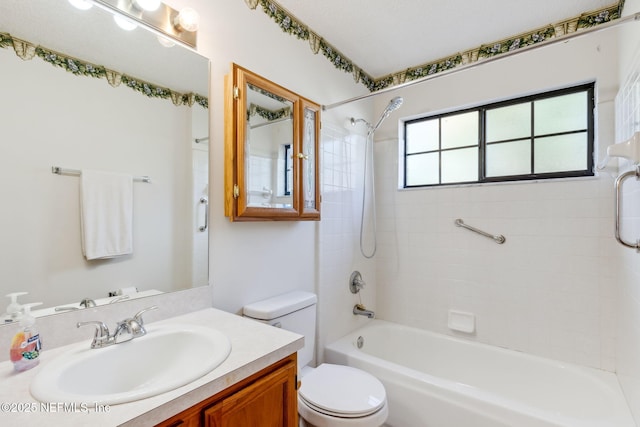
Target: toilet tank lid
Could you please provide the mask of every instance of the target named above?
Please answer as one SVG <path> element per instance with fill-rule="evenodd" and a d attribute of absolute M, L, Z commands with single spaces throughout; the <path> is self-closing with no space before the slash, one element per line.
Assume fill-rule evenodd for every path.
<path fill-rule="evenodd" d="M 271 320 L 289 314 L 317 303 L 317 297 L 314 293 L 302 291 L 293 291 L 244 306 L 243 311 L 243 315 L 249 317 L 262 320 Z"/>

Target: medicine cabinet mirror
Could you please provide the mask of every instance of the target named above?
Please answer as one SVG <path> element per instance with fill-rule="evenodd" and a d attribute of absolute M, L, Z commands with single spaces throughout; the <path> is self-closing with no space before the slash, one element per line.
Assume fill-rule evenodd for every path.
<path fill-rule="evenodd" d="M 231 221 L 282 220 L 320 220 L 320 203 L 318 169 L 318 148 L 320 124 L 320 106 L 260 76 L 233 63 L 230 72 L 225 78 L 225 213 Z"/>

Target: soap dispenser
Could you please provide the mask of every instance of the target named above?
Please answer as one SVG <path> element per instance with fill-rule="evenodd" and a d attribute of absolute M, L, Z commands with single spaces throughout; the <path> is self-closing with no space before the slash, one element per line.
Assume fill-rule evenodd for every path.
<path fill-rule="evenodd" d="M 24 312 L 20 320 L 20 331 L 12 338 L 10 349 L 10 358 L 14 365 L 14 371 L 21 372 L 30 369 L 38 365 L 41 348 L 41 342 L 39 334 L 35 326 L 36 319 L 30 313 L 31 307 L 43 304 L 39 302 L 37 303 L 23 304 Z"/>
<path fill-rule="evenodd" d="M 17 302 L 17 298 L 20 296 L 29 294 L 26 292 L 15 292 L 17 293 L 12 293 L 5 295 L 10 298 L 10 302 L 7 307 L 6 312 L 9 318 L 4 321 L 8 323 L 10 322 L 14 322 L 18 320 L 22 311 L 22 306 Z"/>

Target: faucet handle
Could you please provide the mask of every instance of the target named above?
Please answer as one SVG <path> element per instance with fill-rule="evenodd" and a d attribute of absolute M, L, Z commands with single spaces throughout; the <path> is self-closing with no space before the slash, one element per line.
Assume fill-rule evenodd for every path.
<path fill-rule="evenodd" d="M 118 331 L 125 331 L 130 338 L 128 340 L 138 337 L 146 335 L 146 330 L 144 327 L 144 322 L 142 316 L 145 312 L 154 310 L 159 308 L 156 306 L 152 306 L 141 310 L 137 313 L 131 318 L 126 319 L 118 324 Z"/>
<path fill-rule="evenodd" d="M 351 293 L 355 294 L 359 292 L 366 284 L 362 277 L 361 273 L 358 271 L 354 271 L 351 275 L 349 281 L 349 288 L 351 292 Z"/>
<path fill-rule="evenodd" d="M 109 330 L 105 323 L 100 321 L 88 321 L 84 322 L 77 322 L 77 328 L 84 326 L 90 325 L 94 325 L 96 328 L 94 338 L 90 348 L 98 348 L 102 347 L 108 343 L 110 337 Z"/>
<path fill-rule="evenodd" d="M 85 308 L 96 307 L 96 305 L 97 305 L 93 299 L 88 298 L 84 298 L 80 303 L 80 307 L 81 306 Z"/>
<path fill-rule="evenodd" d="M 159 307 L 154 305 L 143 309 L 134 315 L 133 319 L 142 327 L 144 324 L 144 322 L 142 318 L 142 314 L 146 313 L 146 312 L 158 309 L 158 308 Z"/>

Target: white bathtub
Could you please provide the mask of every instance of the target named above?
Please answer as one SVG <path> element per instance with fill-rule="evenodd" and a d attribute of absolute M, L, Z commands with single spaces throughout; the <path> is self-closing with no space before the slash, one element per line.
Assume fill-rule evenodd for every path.
<path fill-rule="evenodd" d="M 390 413 L 387 425 L 393 427 L 602 427 L 636 427 L 615 375 L 607 372 L 558 362 L 514 351 L 454 338 L 380 320 L 374 320 L 367 326 L 327 346 L 325 350 L 325 361 L 360 368 L 373 374 L 383 382 L 387 391 Z M 358 337 L 363 337 L 364 344 L 361 349 L 356 348 Z"/>

